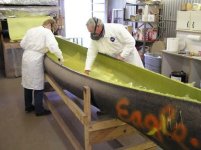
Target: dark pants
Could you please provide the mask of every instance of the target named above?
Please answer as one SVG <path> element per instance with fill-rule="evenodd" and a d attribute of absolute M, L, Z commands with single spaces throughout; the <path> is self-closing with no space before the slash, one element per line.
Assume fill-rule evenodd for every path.
<path fill-rule="evenodd" d="M 43 96 L 44 90 L 33 90 L 24 88 L 24 92 L 25 104 L 25 109 L 28 108 L 32 107 L 33 106 L 32 101 L 34 101 L 35 111 L 36 113 L 40 113 L 44 111 L 43 104 Z"/>

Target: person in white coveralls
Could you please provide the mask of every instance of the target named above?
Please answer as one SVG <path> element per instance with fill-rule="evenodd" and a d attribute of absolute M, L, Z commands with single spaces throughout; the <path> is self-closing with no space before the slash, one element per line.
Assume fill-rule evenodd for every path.
<path fill-rule="evenodd" d="M 101 19 L 94 17 L 88 20 L 86 25 L 88 30 L 91 34 L 91 43 L 89 47 L 87 52 L 87 56 L 85 64 L 85 74 L 89 74 L 90 71 L 93 64 L 98 53 L 99 52 L 110 56 L 115 58 L 140 67 L 144 68 L 140 55 L 139 55 L 137 50 L 135 47 L 135 41 L 131 34 L 128 32 L 124 26 L 120 24 L 108 23 L 103 23 Z"/>
<path fill-rule="evenodd" d="M 35 111 L 36 116 L 41 116 L 50 114 L 51 112 L 43 107 L 43 103 L 44 81 L 44 69 L 43 62 L 45 53 L 49 51 L 57 56 L 59 61 L 62 63 L 63 62 L 63 58 L 62 53 L 58 46 L 58 44 L 54 36 L 53 31 L 56 27 L 56 23 L 53 19 L 49 19 L 45 21 L 44 20 L 43 25 L 36 27 L 32 28 L 28 30 L 20 43 L 20 45 L 24 50 L 22 58 L 22 85 L 24 88 L 25 110 L 25 111 L 29 113 L 30 112 Z"/>

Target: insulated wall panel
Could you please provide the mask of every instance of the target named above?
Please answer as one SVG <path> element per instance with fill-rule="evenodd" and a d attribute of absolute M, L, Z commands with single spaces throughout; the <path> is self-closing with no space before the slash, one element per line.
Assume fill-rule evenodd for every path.
<path fill-rule="evenodd" d="M 59 6 L 1 6 L 0 4 L 0 20 L 3 19 L 5 19 L 9 17 L 18 17 L 35 16 L 41 16 L 48 15 L 55 16 L 55 14 L 58 14 L 59 10 Z"/>
<path fill-rule="evenodd" d="M 1 0 L 0 3 L 1 4 L 18 5 L 58 5 L 58 0 Z"/>

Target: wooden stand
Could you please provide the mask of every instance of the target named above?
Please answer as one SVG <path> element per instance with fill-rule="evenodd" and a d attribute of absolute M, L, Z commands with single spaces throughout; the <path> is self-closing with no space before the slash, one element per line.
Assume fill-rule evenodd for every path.
<path fill-rule="evenodd" d="M 83 90 L 84 98 L 84 110 L 83 110 L 76 105 L 64 92 L 59 85 L 55 82 L 53 78 L 46 74 L 45 77 L 46 79 L 53 88 L 61 98 L 66 105 L 83 125 L 84 127 L 84 148 L 83 147 L 76 138 L 71 131 L 62 118 L 48 99 L 47 95 L 45 93 L 45 101 L 47 102 L 48 106 L 56 120 L 64 132 L 66 136 L 70 141 L 75 149 L 78 150 L 84 149 L 86 150 L 92 150 L 92 144 L 99 143 L 105 141 L 111 140 L 124 135 L 128 135 L 137 132 L 133 127 L 117 119 L 112 119 L 100 121 L 92 121 L 91 118 L 91 104 L 90 100 L 91 100 L 90 88 L 88 87 L 84 87 L 84 92 Z M 142 150 L 147 149 L 155 149 L 156 145 L 152 142 L 147 142 L 149 143 L 144 143 L 139 145 L 135 148 L 127 147 L 125 148 L 129 150 L 134 149 L 138 149 Z"/>

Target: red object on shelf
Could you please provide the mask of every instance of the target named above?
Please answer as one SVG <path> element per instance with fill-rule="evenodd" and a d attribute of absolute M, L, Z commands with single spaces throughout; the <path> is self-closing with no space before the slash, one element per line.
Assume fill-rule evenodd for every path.
<path fill-rule="evenodd" d="M 149 30 L 148 33 L 148 39 L 149 41 L 153 41 L 157 39 L 157 30 L 155 29 L 151 29 L 153 30 Z"/>

